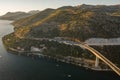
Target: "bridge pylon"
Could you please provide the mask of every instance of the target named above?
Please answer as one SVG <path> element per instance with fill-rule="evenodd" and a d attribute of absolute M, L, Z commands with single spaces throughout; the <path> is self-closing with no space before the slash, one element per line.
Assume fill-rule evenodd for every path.
<path fill-rule="evenodd" d="M 98 68 L 99 66 L 99 59 L 96 55 L 95 66 L 95 68 Z"/>

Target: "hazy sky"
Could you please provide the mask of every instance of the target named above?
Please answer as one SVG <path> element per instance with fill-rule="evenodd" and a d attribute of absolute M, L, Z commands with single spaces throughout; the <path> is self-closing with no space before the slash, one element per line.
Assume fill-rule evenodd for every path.
<path fill-rule="evenodd" d="M 42 10 L 46 8 L 58 8 L 58 7 L 71 5 L 74 6 L 82 4 L 95 4 L 93 5 L 100 4 L 109 5 L 120 4 L 120 0 L 0 0 L 0 15 L 6 14 L 4 13 L 11 11 L 9 12 L 19 11 L 23 11 L 38 10 Z"/>

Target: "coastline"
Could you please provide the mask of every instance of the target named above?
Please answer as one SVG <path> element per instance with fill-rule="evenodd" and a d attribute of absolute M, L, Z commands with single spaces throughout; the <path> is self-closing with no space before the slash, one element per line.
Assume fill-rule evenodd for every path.
<path fill-rule="evenodd" d="M 85 67 L 83 68 L 95 71 L 112 71 L 112 70 L 105 67 L 105 69 L 101 68 L 102 67 L 97 67 L 96 69 L 95 65 L 95 61 L 94 59 L 91 64 L 90 60 L 83 58 L 79 58 L 79 59 L 75 57 L 69 55 L 65 56 L 57 54 L 53 55 L 47 54 L 40 54 L 40 52 L 38 51 L 32 51 L 29 49 L 24 49 L 24 46 L 20 48 L 19 45 L 20 44 L 22 43 L 24 45 L 26 44 L 21 42 L 22 39 L 24 41 L 29 41 L 29 39 L 25 39 L 25 40 L 18 37 L 15 37 L 14 33 L 10 33 L 12 34 L 9 34 L 5 36 L 2 38 L 4 46 L 9 53 L 12 53 L 18 55 L 31 56 L 33 59 L 36 55 L 36 57 L 44 57 L 50 59 L 51 59 L 62 62 L 69 64 L 70 64 L 80 67 Z M 18 42 L 19 40 L 20 42 L 18 45 L 12 45 L 17 43 L 14 42 Z M 40 40 L 34 39 L 32 40 L 34 41 L 38 41 Z M 11 47 L 11 44 L 8 44 L 12 41 L 13 42 Z M 47 40 L 49 44 L 49 42 L 51 40 Z M 29 46 L 30 48 L 30 45 L 26 45 Z M 55 41 L 54 44 L 56 44 Z M 18 48 L 19 46 L 19 50 Z M 43 40 L 44 42 L 44 39 Z M 22 50 L 23 49 L 25 50 Z"/>
<path fill-rule="evenodd" d="M 19 55 L 24 56 L 32 57 L 33 59 L 37 57 L 38 58 L 42 58 L 40 57 L 45 58 L 59 62 L 59 61 L 64 63 L 71 64 L 76 66 L 81 67 L 87 70 L 96 71 L 101 71 L 99 72 L 104 71 L 102 72 L 107 71 L 113 71 L 110 69 L 105 69 L 92 67 L 87 64 L 85 64 L 84 60 L 82 63 L 82 59 L 81 57 L 81 62 L 78 62 L 78 60 L 74 60 L 77 58 L 69 56 L 68 57 L 60 56 L 53 56 L 55 57 L 45 54 L 43 54 L 37 51 L 38 52 L 24 51 L 19 51 L 15 49 L 11 48 L 7 49 L 8 52 L 14 54 L 21 56 Z M 38 54 L 33 54 L 36 53 Z M 86 60 L 88 59 L 83 59 Z"/>

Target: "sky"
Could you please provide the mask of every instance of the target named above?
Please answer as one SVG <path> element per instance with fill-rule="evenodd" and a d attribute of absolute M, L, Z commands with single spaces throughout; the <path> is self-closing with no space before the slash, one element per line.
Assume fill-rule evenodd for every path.
<path fill-rule="evenodd" d="M 120 4 L 120 0 L 0 0 L 0 15 L 2 15 L 8 12 L 24 11 L 26 12 L 32 10 L 43 10 L 47 8 L 57 8 L 63 6 L 75 6 L 83 4 L 99 5 L 113 5 Z"/>

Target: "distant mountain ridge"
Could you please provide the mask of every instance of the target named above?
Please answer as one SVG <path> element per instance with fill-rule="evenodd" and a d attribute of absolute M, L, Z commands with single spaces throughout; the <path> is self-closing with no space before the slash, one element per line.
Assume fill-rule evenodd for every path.
<path fill-rule="evenodd" d="M 39 10 L 32 10 L 27 13 L 31 14 L 36 14 L 40 12 Z"/>
<path fill-rule="evenodd" d="M 27 12 L 29 13 L 19 11 L 17 12 L 7 12 L 5 15 L 1 16 L 0 15 L 0 19 L 7 20 L 17 20 L 23 18 L 28 17 L 35 14 L 39 12 L 38 10 L 34 10 L 32 11 Z"/>

